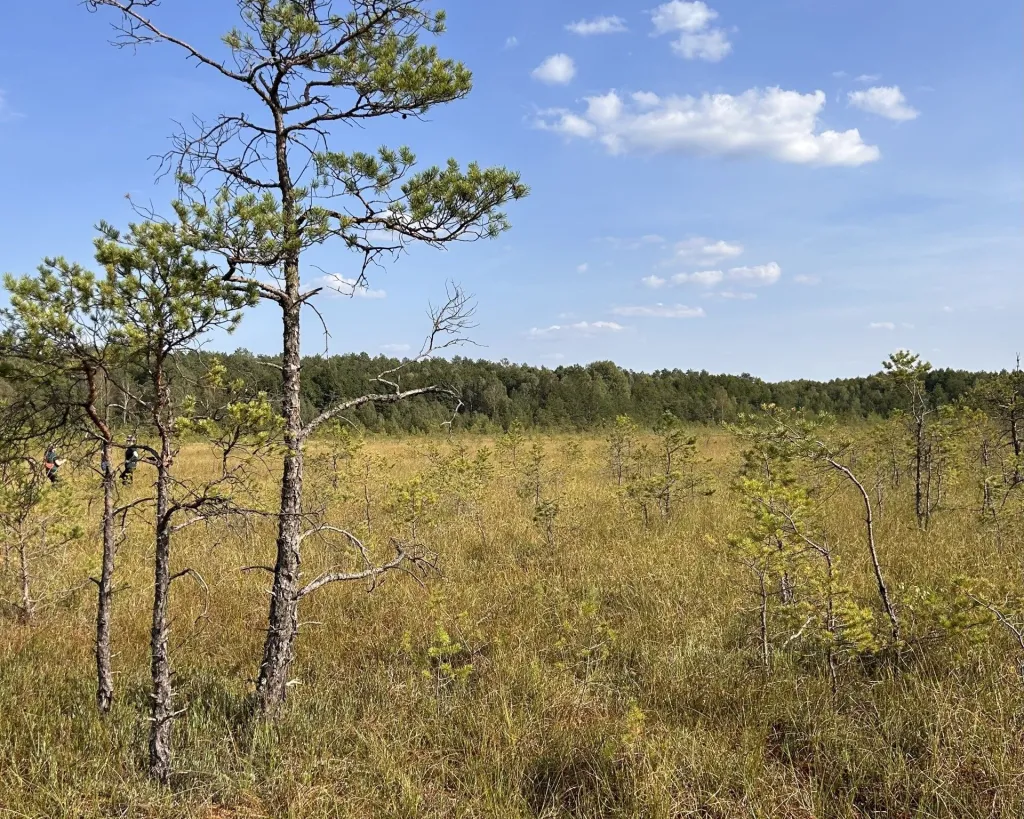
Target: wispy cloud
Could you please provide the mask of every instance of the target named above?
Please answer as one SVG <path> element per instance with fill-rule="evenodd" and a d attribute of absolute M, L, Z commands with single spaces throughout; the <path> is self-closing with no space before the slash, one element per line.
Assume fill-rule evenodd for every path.
<path fill-rule="evenodd" d="M 897 328 L 894 322 L 883 321 L 885 322 L 872 322 L 868 324 L 869 329 L 876 330 L 894 331 Z"/>
<path fill-rule="evenodd" d="M 586 335 L 593 335 L 598 333 L 619 332 L 626 328 L 616 322 L 604 321 L 596 321 L 592 322 L 582 321 L 566 325 L 557 324 L 542 328 L 533 327 L 528 331 L 528 335 L 535 338 L 569 334 Z"/>
<path fill-rule="evenodd" d="M 637 238 L 607 237 L 603 237 L 599 240 L 606 243 L 616 250 L 636 250 L 641 248 L 662 245 L 666 243 L 666 239 L 660 235 L 654 234 L 647 234 Z"/>
<path fill-rule="evenodd" d="M 705 270 L 691 273 L 682 273 L 673 275 L 671 278 L 672 284 L 685 284 L 690 283 L 710 287 L 718 284 L 723 281 L 725 275 L 723 271 L 719 270 Z"/>
<path fill-rule="evenodd" d="M 586 273 L 589 268 L 589 263 L 584 262 L 580 264 L 576 267 L 577 273 Z"/>
<path fill-rule="evenodd" d="M 601 16 L 591 19 L 585 19 L 570 23 L 565 26 L 568 31 L 579 36 L 591 36 L 627 32 L 628 29 L 623 18 L 616 16 Z"/>
<path fill-rule="evenodd" d="M 696 260 L 703 264 L 711 264 L 742 255 L 744 249 L 742 244 L 720 240 L 714 240 L 703 237 L 694 237 L 677 243 L 674 248 L 674 260 L 692 261 Z"/>
<path fill-rule="evenodd" d="M 705 311 L 699 307 L 690 307 L 682 304 L 668 305 L 659 303 L 651 306 L 626 306 L 614 308 L 613 313 L 620 316 L 683 319 L 705 317 Z"/>
<path fill-rule="evenodd" d="M 813 286 L 819 284 L 821 280 L 820 277 L 811 275 L 800 274 L 793 277 L 792 280 L 795 284 L 806 286 Z"/>
<path fill-rule="evenodd" d="M 335 274 L 327 274 L 313 281 L 311 286 L 323 288 L 325 295 L 331 296 L 373 299 L 383 299 L 387 296 L 386 291 L 379 289 L 371 289 L 365 284 L 354 279 Z"/>
<path fill-rule="evenodd" d="M 380 349 L 385 352 L 394 353 L 401 353 L 408 352 L 411 348 L 410 344 L 398 343 L 386 344 L 381 345 Z"/>
<path fill-rule="evenodd" d="M 698 271 L 691 273 L 681 273 L 673 275 L 670 280 L 673 285 L 695 284 L 706 287 L 712 287 L 726 280 L 746 283 L 749 286 L 768 286 L 777 283 L 781 277 L 781 268 L 775 261 L 760 265 L 735 267 L 724 271 L 716 269 Z"/>
<path fill-rule="evenodd" d="M 13 110 L 8 101 L 4 90 L 0 88 L 0 122 L 7 122 L 22 118 L 23 115 Z"/>
<path fill-rule="evenodd" d="M 711 294 L 712 296 L 728 300 L 740 300 L 744 301 L 757 299 L 757 295 L 751 292 L 737 291 L 723 291 Z"/>
<path fill-rule="evenodd" d="M 515 36 L 509 36 L 506 40 L 504 46 L 505 49 L 508 50 L 512 49 L 518 46 L 519 44 L 518 38 Z"/>

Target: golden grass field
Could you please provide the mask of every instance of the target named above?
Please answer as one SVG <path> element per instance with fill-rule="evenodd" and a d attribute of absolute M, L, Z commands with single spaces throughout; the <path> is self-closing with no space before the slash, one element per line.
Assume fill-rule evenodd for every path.
<path fill-rule="evenodd" d="M 163 792 L 144 778 L 152 542 L 145 519 L 137 518 L 119 552 L 114 630 L 117 701 L 106 720 L 95 713 L 92 644 L 95 598 L 87 577 L 98 570 L 98 486 L 83 470 L 66 478 L 68 502 L 87 534 L 61 554 L 42 555 L 32 567 L 37 596 L 47 600 L 30 624 L 0 619 L 0 817 L 788 817 L 1024 817 L 1024 696 L 1013 640 L 994 628 L 980 640 L 962 635 L 915 652 L 902 668 L 846 664 L 834 697 L 826 673 L 781 652 L 770 676 L 758 664 L 751 580 L 730 557 L 727 537 L 745 526 L 733 484 L 739 451 L 724 432 L 698 432 L 717 490 L 711 497 L 680 498 L 670 519 L 653 518 L 649 528 L 620 496 L 607 466 L 607 443 L 598 436 L 544 436 L 543 495 L 560 503 L 551 538 L 534 519 L 534 498 L 521 492 L 526 445 L 512 463 L 496 456 L 493 478 L 458 502 L 442 494 L 420 522 L 420 540 L 438 554 L 438 569 L 422 585 L 399 573 L 370 593 L 360 583 L 325 587 L 304 602 L 299 652 L 287 707 L 273 723 L 251 719 L 246 709 L 265 628 L 269 575 L 241 567 L 273 561 L 274 522 L 270 517 L 195 526 L 175 535 L 173 568 L 194 567 L 209 585 L 209 598 L 187 577 L 173 585 L 173 653 L 179 704 L 188 710 L 176 725 L 174 789 Z M 937 514 L 929 532 L 918 531 L 907 495 L 892 494 L 877 524 L 880 555 L 895 590 L 940 584 L 957 572 L 1003 581 L 1020 573 L 1021 543 L 996 537 L 980 523 L 965 480 L 962 503 Z M 494 446 L 493 439 L 371 440 L 355 458 L 341 464 L 335 489 L 327 443 L 316 444 L 307 460 L 307 496 L 330 507 L 332 521 L 365 535 L 368 488 L 372 546 L 381 558 L 389 557 L 387 536 L 402 529 L 396 498 L 413 474 L 431 475 L 430 448 Z M 857 496 L 840 487 L 822 512 L 859 594 L 876 609 Z M 331 565 L 351 565 L 340 543 L 310 543 L 303 558 L 308 579 Z M 192 444 L 177 459 L 183 475 L 216 469 L 214 455 Z M 13 562 L 7 562 L 0 583 L 3 597 L 16 596 Z M 127 497 L 145 494 L 149 476 L 142 467 Z M 272 505 L 274 464 L 264 499 Z"/>

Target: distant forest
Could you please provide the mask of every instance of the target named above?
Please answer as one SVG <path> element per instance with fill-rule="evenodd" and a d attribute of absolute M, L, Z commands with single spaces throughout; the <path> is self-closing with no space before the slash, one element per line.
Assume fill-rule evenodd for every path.
<path fill-rule="evenodd" d="M 398 373 L 403 389 L 432 384 L 449 385 L 461 393 L 463 406 L 453 425 L 455 429 L 491 432 L 507 428 L 516 419 L 527 428 L 578 430 L 598 427 L 624 414 L 640 424 L 651 425 L 666 409 L 688 422 L 713 423 L 731 420 L 768 402 L 789 408 L 831 412 L 844 420 L 883 417 L 904 405 L 905 398 L 884 374 L 822 382 L 799 380 L 770 383 L 749 375 L 715 375 L 705 371 L 661 370 L 652 373 L 632 372 L 607 362 L 549 368 L 457 357 L 410 364 Z M 305 414 L 311 416 L 338 401 L 375 391 L 374 377 L 401 364 L 397 359 L 363 353 L 303 358 L 302 393 Z M 353 412 L 348 419 L 372 432 L 433 432 L 452 417 L 453 403 L 450 399 L 423 397 L 379 408 L 367 405 Z M 216 355 L 231 377 L 245 380 L 248 391 L 264 391 L 273 399 L 279 396 L 281 376 L 277 358 L 241 351 Z M 964 398 L 986 374 L 940 368 L 927 375 L 927 392 L 937 406 Z M 197 352 L 179 361 L 179 386 L 196 382 L 209 364 L 213 354 Z"/>

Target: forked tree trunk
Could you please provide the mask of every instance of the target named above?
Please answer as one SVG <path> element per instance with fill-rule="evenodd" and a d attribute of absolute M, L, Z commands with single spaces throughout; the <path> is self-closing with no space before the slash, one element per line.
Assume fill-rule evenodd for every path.
<path fill-rule="evenodd" d="M 283 371 L 283 412 L 285 423 L 284 438 L 285 450 L 278 529 L 277 552 L 267 631 L 257 685 L 257 704 L 264 714 L 271 712 L 285 700 L 290 669 L 295 653 L 295 642 L 298 630 L 298 601 L 301 561 L 300 549 L 303 475 L 303 433 L 301 413 L 300 340 L 300 304 L 284 308 Z M 298 278 L 296 265 L 294 279 Z"/>
<path fill-rule="evenodd" d="M 114 527 L 114 472 L 112 464 L 112 450 L 109 440 L 104 440 L 102 446 L 102 463 L 106 465 L 103 477 L 102 560 L 100 577 L 98 581 L 98 599 L 96 623 L 95 652 L 97 679 L 96 703 L 101 715 L 110 711 L 114 694 L 114 685 L 111 660 L 111 610 L 116 542 Z"/>

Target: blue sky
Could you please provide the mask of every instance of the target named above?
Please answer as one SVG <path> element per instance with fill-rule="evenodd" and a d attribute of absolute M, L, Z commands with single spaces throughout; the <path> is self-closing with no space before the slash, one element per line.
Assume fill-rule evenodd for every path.
<path fill-rule="evenodd" d="M 474 70 L 475 90 L 467 100 L 431 112 L 427 122 L 389 122 L 336 132 L 336 148 L 350 150 L 409 144 L 426 164 L 454 157 L 516 168 L 533 190 L 530 198 L 509 208 L 514 230 L 495 241 L 410 254 L 373 277 L 369 294 L 320 302 L 331 331 L 330 352 L 418 350 L 427 302 L 442 297 L 446 278 L 460 282 L 479 303 L 476 356 L 554 366 L 609 358 L 630 369 L 690 368 L 782 378 L 827 378 L 869 373 L 895 348 L 913 348 L 939 366 L 994 369 L 1009 365 L 1022 345 L 1024 80 L 1021 4 L 1011 2 L 762 0 L 691 2 L 449 0 L 449 30 L 438 46 Z M 164 151 L 175 120 L 241 108 L 245 101 L 214 73 L 193 66 L 167 46 L 122 52 L 107 45 L 109 18 L 87 13 L 77 0 L 35 0 L 5 9 L 0 44 L 0 270 L 29 273 L 45 254 L 89 260 L 93 223 L 102 218 L 121 224 L 132 218 L 125 193 L 165 210 L 174 190 L 155 181 L 153 155 Z M 232 21 L 232 0 L 165 0 L 155 16 L 169 29 L 212 50 Z M 216 339 L 216 345 L 274 352 L 280 325 L 272 308 L 254 310 L 233 339 Z M 351 276 L 358 260 L 335 248 L 312 259 L 331 273 Z M 312 315 L 306 319 L 306 352 L 323 351 L 323 333 Z"/>

